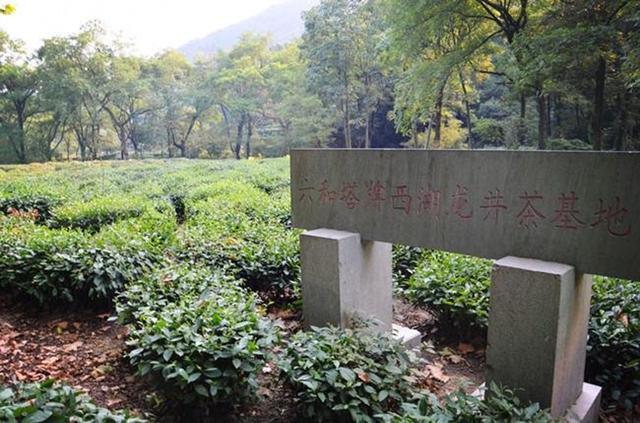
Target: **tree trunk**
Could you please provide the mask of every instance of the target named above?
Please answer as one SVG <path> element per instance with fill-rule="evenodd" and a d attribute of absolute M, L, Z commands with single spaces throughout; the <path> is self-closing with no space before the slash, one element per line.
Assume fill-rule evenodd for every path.
<path fill-rule="evenodd" d="M 429 119 L 427 132 L 425 145 L 425 149 L 429 149 L 430 147 L 431 137 L 433 130 L 433 119 L 430 117 Z"/>
<path fill-rule="evenodd" d="M 239 160 L 241 159 L 240 152 L 241 154 L 241 150 L 243 135 L 243 130 L 245 122 L 245 116 L 246 115 L 242 114 L 241 119 L 239 123 L 237 128 L 237 132 L 236 141 L 234 149 L 234 154 L 236 159 Z"/>
<path fill-rule="evenodd" d="M 618 105 L 619 115 L 617 121 L 615 147 L 617 151 L 626 151 L 627 122 L 627 109 L 630 105 L 629 104 L 629 98 L 628 91 L 625 90 L 623 94 L 618 96 Z"/>
<path fill-rule="evenodd" d="M 246 143 L 245 150 L 246 158 L 249 159 L 251 155 L 251 141 L 253 133 L 252 122 L 252 120 L 251 115 L 247 115 L 247 124 Z"/>
<path fill-rule="evenodd" d="M 606 72 L 606 62 L 604 57 L 600 56 L 595 75 L 595 86 L 593 110 L 592 121 L 592 141 L 593 149 L 598 151 L 603 149 L 603 132 L 602 127 L 604 111 L 604 96 Z"/>
<path fill-rule="evenodd" d="M 351 149 L 353 147 L 352 144 L 351 132 L 350 123 L 350 112 L 351 114 L 350 108 L 349 93 L 350 85 L 347 77 L 345 75 L 345 82 L 344 105 L 344 118 L 343 116 L 344 124 L 345 146 L 347 149 Z"/>
<path fill-rule="evenodd" d="M 541 92 L 537 93 L 538 113 L 539 114 L 538 121 L 538 150 L 545 150 L 548 137 L 548 128 L 547 99 L 547 95 Z"/>
<path fill-rule="evenodd" d="M 371 117 L 372 113 L 367 113 L 365 125 L 365 148 L 370 150 L 371 146 L 371 133 L 370 129 L 371 123 Z"/>
<path fill-rule="evenodd" d="M 547 115 L 546 122 L 547 127 L 546 129 L 547 137 L 551 139 L 552 133 L 551 124 L 552 108 L 552 104 L 554 96 L 555 95 L 549 94 L 547 97 L 547 106 L 546 111 Z"/>
<path fill-rule="evenodd" d="M 472 127 L 470 106 L 466 86 L 462 72 L 459 69 L 458 73 L 460 80 L 461 86 L 463 93 L 466 112 L 467 124 L 468 133 L 467 138 L 467 144 L 469 149 L 473 149 L 472 142 Z"/>
<path fill-rule="evenodd" d="M 526 107 L 527 103 L 526 100 L 526 96 L 523 92 L 520 96 L 520 119 L 518 123 L 517 133 L 517 137 L 519 145 L 525 145 L 527 140 L 526 133 L 527 133 L 526 128 Z"/>
<path fill-rule="evenodd" d="M 445 83 L 443 83 L 440 88 L 437 95 L 435 106 L 434 123 L 434 144 L 439 148 L 441 141 L 441 134 L 442 114 L 442 110 L 443 104 Z"/>

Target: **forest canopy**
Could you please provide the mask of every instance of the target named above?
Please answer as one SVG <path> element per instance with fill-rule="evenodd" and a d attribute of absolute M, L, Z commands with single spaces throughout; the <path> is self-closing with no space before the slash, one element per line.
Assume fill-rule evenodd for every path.
<path fill-rule="evenodd" d="M 244 157 L 285 155 L 291 147 L 371 147 L 638 150 L 640 146 L 640 2 L 619 0 L 445 0 L 325 0 L 304 14 L 305 31 L 301 38 L 286 45 L 273 45 L 268 36 L 246 33 L 232 49 L 190 61 L 179 51 L 167 50 L 153 57 L 135 56 L 97 22 L 89 22 L 72 36 L 47 38 L 35 52 L 27 52 L 23 43 L 0 31 L 0 162 L 25 162 L 71 159 L 85 160 L 139 157 Z M 11 14 L 12 5 L 0 6 L 2 14 Z"/>

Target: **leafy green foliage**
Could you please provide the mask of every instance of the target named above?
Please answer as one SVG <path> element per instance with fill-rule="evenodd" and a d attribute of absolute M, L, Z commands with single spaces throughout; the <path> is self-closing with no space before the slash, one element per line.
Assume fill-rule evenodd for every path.
<path fill-rule="evenodd" d="M 523 404 L 509 389 L 501 389 L 493 383 L 485 393 L 485 401 L 476 396 L 467 394 L 461 390 L 446 396 L 442 401 L 438 401 L 433 395 L 421 395 L 414 402 L 407 402 L 402 405 L 402 412 L 393 414 L 389 416 L 384 416 L 384 421 L 396 423 L 473 423 L 496 422 L 513 422 L 550 423 L 556 421 L 545 411 L 540 409 L 537 403 L 529 405 Z"/>
<path fill-rule="evenodd" d="M 594 281 L 587 358 L 587 380 L 604 387 L 604 395 L 614 404 L 618 404 L 630 411 L 640 400 L 640 288 L 636 282 L 596 276 Z"/>
<path fill-rule="evenodd" d="M 13 387 L 4 386 L 0 385 L 0 420 L 9 423 L 23 422 L 28 423 L 42 422 L 46 423 L 67 422 L 138 423 L 145 423 L 144 419 L 131 416 L 127 411 L 117 411 L 113 412 L 95 405 L 87 395 L 82 394 L 70 387 L 50 380 L 44 382 L 29 384 L 24 384 Z"/>
<path fill-rule="evenodd" d="M 110 299 L 123 288 L 127 282 L 135 279 L 150 268 L 154 258 L 143 251 L 134 251 L 130 249 L 117 249 L 92 246 L 79 232 L 66 230 L 57 231 L 26 222 L 13 225 L 12 219 L 0 219 L 0 228 L 8 229 L 0 232 L 0 286 L 37 300 L 40 304 L 59 302 L 99 305 L 109 304 Z"/>
<path fill-rule="evenodd" d="M 553 150 L 592 150 L 592 147 L 588 144 L 578 139 L 550 139 L 548 143 L 548 149 Z"/>
<path fill-rule="evenodd" d="M 414 392 L 412 374 L 412 365 L 416 363 L 415 357 L 398 342 L 387 335 L 371 334 L 333 328 L 313 328 L 308 332 L 298 332 L 289 341 L 279 360 L 282 378 L 293 387 L 302 403 L 304 416 L 315 421 L 348 421 L 371 422 L 374 415 L 394 410 L 405 398 L 409 398 Z"/>
<path fill-rule="evenodd" d="M 35 221 L 44 222 L 51 218 L 51 211 L 55 203 L 55 202 L 48 198 L 44 197 L 19 197 L 17 198 L 12 198 L 0 199 L 0 213 L 7 215 L 17 212 L 22 213 L 32 213 Z"/>
<path fill-rule="evenodd" d="M 129 323 L 130 333 L 127 343 L 130 347 L 128 358 L 141 376 L 152 374 L 168 397 L 180 404 L 193 404 L 204 406 L 214 403 L 239 401 L 250 397 L 258 387 L 256 378 L 278 336 L 271 322 L 260 315 L 255 296 L 251 294 L 234 281 L 202 269 L 191 270 L 185 267 L 163 271 L 148 277 L 129 287 L 118 300 L 117 308 L 121 321 Z"/>
<path fill-rule="evenodd" d="M 91 201 L 85 201 L 71 202 L 54 209 L 53 213 L 51 227 L 61 227 L 76 228 L 95 232 L 99 231 L 102 227 L 117 222 L 115 221 L 124 220 L 140 216 L 143 212 L 144 206 L 141 201 L 130 196 L 106 196 L 92 199 Z"/>
<path fill-rule="evenodd" d="M 440 317 L 459 327 L 472 326 L 478 328 L 486 328 L 488 321 L 489 291 L 491 272 L 491 261 L 472 257 L 447 253 L 439 251 L 433 251 L 428 254 L 408 283 L 406 294 L 410 299 L 435 311 Z"/>
<path fill-rule="evenodd" d="M 596 276 L 594 280 L 587 357 L 586 380 L 604 387 L 604 402 L 610 407 L 622 406 L 630 411 L 640 398 L 640 289 L 636 282 Z M 428 307 L 460 328 L 472 327 L 486 329 L 488 322 L 489 290 L 491 265 L 489 261 L 434 251 L 428 255 L 410 280 L 405 293 L 410 299 Z"/>
<path fill-rule="evenodd" d="M 393 266 L 394 280 L 401 285 L 404 286 L 409 279 L 413 274 L 418 264 L 424 255 L 425 254 L 424 250 L 420 248 L 407 246 L 398 244 L 399 245 L 393 245 Z"/>

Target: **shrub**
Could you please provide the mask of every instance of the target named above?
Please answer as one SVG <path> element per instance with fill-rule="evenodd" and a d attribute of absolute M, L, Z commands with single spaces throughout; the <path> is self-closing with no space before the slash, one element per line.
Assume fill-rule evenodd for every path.
<path fill-rule="evenodd" d="M 425 254 L 425 250 L 420 248 L 402 245 L 393 245 L 393 268 L 394 280 L 403 287 L 409 279 L 414 273 L 420 261 Z"/>
<path fill-rule="evenodd" d="M 127 411 L 117 411 L 113 412 L 95 405 L 88 396 L 77 391 L 70 387 L 50 380 L 44 382 L 29 384 L 23 384 L 12 388 L 0 386 L 0 420 L 7 423 L 26 422 L 32 423 L 39 422 L 93 422 L 116 423 L 143 423 L 147 420 L 130 416 Z"/>
<path fill-rule="evenodd" d="M 0 286 L 38 301 L 40 304 L 62 302 L 101 306 L 109 303 L 112 297 L 121 290 L 128 281 L 134 280 L 152 267 L 154 259 L 145 252 L 126 249 L 98 248 L 92 245 L 78 231 L 64 230 L 53 230 L 27 222 L 12 225 L 9 218 L 0 222 Z"/>
<path fill-rule="evenodd" d="M 46 221 L 51 218 L 51 210 L 55 204 L 55 201 L 46 197 L 20 197 L 16 198 L 0 199 L 0 212 L 6 215 L 11 214 L 13 210 L 22 213 L 32 213 L 36 221 L 41 223 Z"/>
<path fill-rule="evenodd" d="M 256 378 L 266 359 L 272 346 L 278 339 L 277 332 L 269 320 L 260 315 L 256 302 L 256 298 L 233 281 L 221 276 L 210 274 L 207 270 L 179 268 L 168 270 L 152 275 L 133 285 L 118 299 L 117 308 L 121 321 L 129 323 L 130 331 L 127 343 L 131 349 L 128 354 L 131 364 L 135 366 L 139 375 L 152 374 L 165 391 L 168 398 L 180 404 L 194 404 L 203 408 L 215 403 L 238 401 L 251 396 L 257 388 Z"/>
<path fill-rule="evenodd" d="M 594 281 L 587 355 L 587 380 L 604 387 L 605 402 L 631 410 L 635 404 L 640 404 L 640 285 L 636 282 L 596 276 Z"/>
<path fill-rule="evenodd" d="M 635 282 L 597 276 L 594 280 L 587 351 L 586 380 L 604 387 L 603 396 L 605 407 L 614 408 L 618 405 L 630 411 L 640 400 L 640 286 Z M 454 325 L 463 328 L 470 326 L 486 330 L 488 322 L 489 292 L 491 267 L 489 261 L 434 251 L 429 254 L 409 282 L 406 292 L 409 298 L 436 311 L 441 316 L 452 321 Z"/>
<path fill-rule="evenodd" d="M 479 119 L 474 124 L 474 134 L 475 144 L 481 146 L 500 146 L 505 144 L 505 132 L 503 126 L 498 120 L 492 119 Z"/>
<path fill-rule="evenodd" d="M 61 207 L 54 209 L 51 226 L 56 228 L 63 227 L 87 230 L 91 232 L 95 232 L 99 231 L 101 227 L 111 224 L 117 221 L 139 216 L 143 213 L 144 205 L 138 200 L 127 195 L 122 195 L 118 196 L 100 197 L 87 201 L 80 201 L 68 203 Z"/>
<path fill-rule="evenodd" d="M 477 258 L 438 251 L 428 253 L 425 260 L 408 282 L 407 295 L 411 300 L 429 308 L 437 313 L 440 318 L 450 322 L 455 326 L 462 327 L 470 326 L 482 329 L 487 327 L 488 321 L 489 293 L 492 266 L 491 261 Z"/>
<path fill-rule="evenodd" d="M 561 138 L 557 139 L 550 139 L 547 144 L 547 148 L 550 150 L 582 150 L 586 151 L 593 150 L 593 147 L 589 144 L 579 139 L 566 139 Z"/>
<path fill-rule="evenodd" d="M 396 409 L 403 400 L 412 396 L 414 392 L 412 385 L 412 366 L 416 360 L 412 353 L 405 350 L 400 343 L 387 335 L 375 334 L 330 328 L 313 328 L 308 332 L 299 332 L 291 338 L 279 360 L 282 378 L 293 387 L 302 403 L 304 416 L 315 421 L 350 421 L 373 422 L 372 416 Z"/>
<path fill-rule="evenodd" d="M 263 297 L 280 304 L 288 303 L 295 298 L 300 274 L 298 232 L 258 220 L 254 220 L 241 213 L 220 214 L 215 217 L 202 215 L 190 222 L 190 226 L 183 235 L 177 254 L 181 260 L 204 264 L 212 268 L 219 269 L 224 268 L 227 273 L 244 282 L 247 287 L 259 293 Z"/>
<path fill-rule="evenodd" d="M 500 389 L 493 383 L 485 394 L 486 400 L 482 400 L 476 396 L 467 394 L 460 390 L 444 397 L 441 403 L 432 395 L 420 395 L 418 399 L 412 402 L 402 404 L 402 412 L 381 417 L 386 421 L 396 423 L 474 423 L 497 422 L 517 422 L 546 423 L 555 421 L 548 412 L 540 409 L 539 404 L 535 403 L 530 405 L 522 404 L 512 391 L 505 389 Z"/>

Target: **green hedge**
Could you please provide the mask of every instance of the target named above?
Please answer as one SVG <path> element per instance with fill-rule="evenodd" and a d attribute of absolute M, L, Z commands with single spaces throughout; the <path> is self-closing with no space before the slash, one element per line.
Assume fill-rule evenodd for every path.
<path fill-rule="evenodd" d="M 460 328 L 472 326 L 476 328 L 485 329 L 488 323 L 489 291 L 491 276 L 491 261 L 472 257 L 447 253 L 439 251 L 434 251 L 426 254 L 423 261 L 415 271 L 414 275 L 410 278 L 405 292 L 409 299 L 436 312 L 440 318 Z"/>
<path fill-rule="evenodd" d="M 277 331 L 269 320 L 261 315 L 255 297 L 231 279 L 211 273 L 207 270 L 181 267 L 156 273 L 131 286 L 118 298 L 117 307 L 121 322 L 129 324 L 129 360 L 141 376 L 152 375 L 170 400 L 178 404 L 195 404 L 202 409 L 216 403 L 237 402 L 252 396 L 258 388 L 257 377 L 278 337 Z"/>
<path fill-rule="evenodd" d="M 469 395 L 461 389 L 446 396 L 440 401 L 432 395 L 421 394 L 414 401 L 403 403 L 401 412 L 381 417 L 387 422 L 398 423 L 481 423 L 496 422 L 529 423 L 544 423 L 559 422 L 559 420 L 554 420 L 546 410 L 541 410 L 539 404 L 524 404 L 514 395 L 513 391 L 502 389 L 492 384 L 485 393 L 485 401 L 474 395 Z"/>
<path fill-rule="evenodd" d="M 369 422 L 374 421 L 372 416 L 389 412 L 396 409 L 404 400 L 413 396 L 416 391 L 413 385 L 412 370 L 418 360 L 396 340 L 387 335 L 371 334 L 325 327 L 315 328 L 308 332 L 298 332 L 289 341 L 279 360 L 282 378 L 293 388 L 302 404 L 304 416 L 315 421 L 344 421 Z"/>
<path fill-rule="evenodd" d="M 50 380 L 44 382 L 29 384 L 22 384 L 12 387 L 0 385 L 0 421 L 10 423 L 36 423 L 40 422 L 49 423 L 75 422 L 128 423 L 144 423 L 148 420 L 131 416 L 127 411 L 112 411 L 96 406 L 87 395 L 81 393 L 70 387 Z"/>
<path fill-rule="evenodd" d="M 31 298 L 42 304 L 61 302 L 89 305 L 108 305 L 115 294 L 122 290 L 126 283 L 136 279 L 151 268 L 155 258 L 143 250 L 136 250 L 125 245 L 120 248 L 105 246 L 95 246 L 78 231 L 68 230 L 54 230 L 28 222 L 15 223 L 11 221 L 16 219 L 0 218 L 0 287 Z"/>
<path fill-rule="evenodd" d="M 607 408 L 622 407 L 630 411 L 640 400 L 640 283 L 596 276 L 594 280 L 587 352 L 586 381 L 604 386 L 604 403 Z M 410 299 L 433 310 L 440 316 L 452 322 L 460 328 L 475 328 L 486 329 L 488 321 L 491 261 L 441 252 L 433 252 L 428 254 L 408 283 L 405 293 Z"/>

